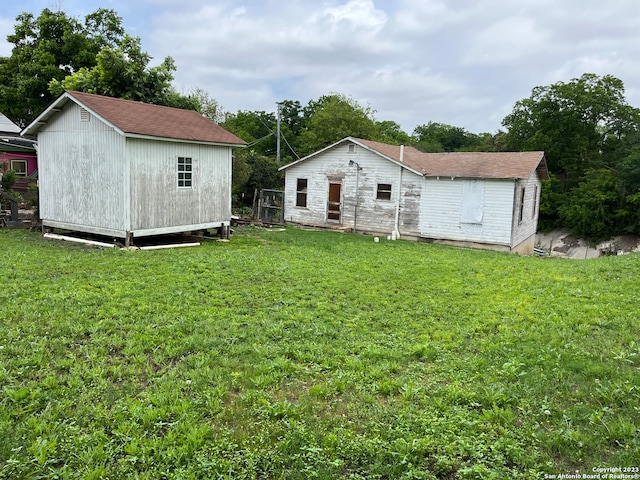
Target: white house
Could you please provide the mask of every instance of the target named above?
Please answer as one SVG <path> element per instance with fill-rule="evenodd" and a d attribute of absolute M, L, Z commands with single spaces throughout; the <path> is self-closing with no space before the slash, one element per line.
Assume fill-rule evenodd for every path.
<path fill-rule="evenodd" d="M 124 239 L 127 245 L 136 237 L 219 228 L 226 233 L 230 224 L 231 212 L 232 147 L 247 145 L 242 140 L 196 112 L 72 91 L 67 91 L 58 98 L 24 130 L 22 134 L 37 135 L 39 147 L 40 216 L 44 227 L 55 228 L 105 235 Z"/>
<path fill-rule="evenodd" d="M 418 239 L 528 254 L 532 254 L 537 224 L 542 179 L 549 177 L 543 152 L 457 153 L 423 153 L 411 147 L 396 146 L 348 137 L 326 148 L 281 168 L 285 173 L 285 191 L 284 214 L 285 221 L 302 224 L 349 229 L 354 231 L 405 238 Z"/>

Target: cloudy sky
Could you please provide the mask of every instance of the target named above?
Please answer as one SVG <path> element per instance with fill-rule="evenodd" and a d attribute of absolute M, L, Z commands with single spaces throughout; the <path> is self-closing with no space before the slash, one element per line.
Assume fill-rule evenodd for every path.
<path fill-rule="evenodd" d="M 408 134 L 418 125 L 433 121 L 465 128 L 472 133 L 496 132 L 516 101 L 529 96 L 533 87 L 568 81 L 585 73 L 611 74 L 624 81 L 628 103 L 640 108 L 640 8 L 635 0 L 189 0 L 4 0 L 0 18 L 0 56 L 11 55 L 5 36 L 13 31 L 16 15 L 25 10 L 38 15 L 44 8 L 59 9 L 79 19 L 101 7 L 114 9 L 122 17 L 126 32 L 141 37 L 143 46 L 158 62 L 171 55 L 177 63 L 174 86 L 183 93 L 194 87 L 202 87 L 228 111 L 249 110 L 274 111 L 277 100 L 298 100 L 304 105 L 322 95 L 339 92 L 376 111 L 376 119 L 397 121 Z"/>

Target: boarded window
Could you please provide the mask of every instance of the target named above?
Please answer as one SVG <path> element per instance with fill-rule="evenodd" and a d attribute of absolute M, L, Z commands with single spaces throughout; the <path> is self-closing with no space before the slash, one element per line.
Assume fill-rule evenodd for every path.
<path fill-rule="evenodd" d="M 482 223 L 484 202 L 484 183 L 476 180 L 463 181 L 461 213 L 461 223 L 479 224 Z"/>
<path fill-rule="evenodd" d="M 535 219 L 537 211 L 538 203 L 538 187 L 537 184 L 534 188 L 533 200 L 532 209 L 532 219 Z"/>
<path fill-rule="evenodd" d="M 391 195 L 392 185 L 390 184 L 384 184 L 381 183 L 377 184 L 377 193 L 376 198 L 379 200 L 391 200 Z"/>
<path fill-rule="evenodd" d="M 178 157 L 177 170 L 177 179 L 179 188 L 192 188 L 193 184 L 193 168 L 192 158 L 188 157 Z"/>
<path fill-rule="evenodd" d="M 296 194 L 296 207 L 307 207 L 307 179 L 303 179 L 299 178 L 297 179 Z"/>
<path fill-rule="evenodd" d="M 11 160 L 10 164 L 10 168 L 15 172 L 16 176 L 25 177 L 27 176 L 27 162 L 24 160 Z"/>

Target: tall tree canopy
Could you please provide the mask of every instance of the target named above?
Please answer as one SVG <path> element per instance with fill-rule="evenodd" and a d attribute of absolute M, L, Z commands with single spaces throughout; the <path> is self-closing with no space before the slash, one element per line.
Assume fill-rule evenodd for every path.
<path fill-rule="evenodd" d="M 91 68 L 82 68 L 62 80 L 52 79 L 49 85 L 49 91 L 56 96 L 67 90 L 73 90 L 113 97 L 187 109 L 198 110 L 201 106 L 195 97 L 185 97 L 176 92 L 171 83 L 173 79 L 173 73 L 176 69 L 174 60 L 170 57 L 166 57 L 160 65 L 153 67 L 148 67 L 152 57 L 147 53 L 142 51 L 140 38 L 125 35 L 119 45 L 114 47 L 106 46 L 96 55 L 96 65 Z M 202 95 L 200 91 L 200 98 L 205 100 Z"/>
<path fill-rule="evenodd" d="M 413 142 L 415 147 L 425 152 L 450 152 L 471 149 L 480 146 L 483 140 L 481 136 L 468 132 L 463 128 L 436 122 L 429 121 L 426 125 L 420 125 L 415 128 L 413 134 Z"/>
<path fill-rule="evenodd" d="M 359 105 L 356 101 L 349 97 L 339 94 L 322 95 L 317 101 L 311 101 L 303 110 L 303 119 L 299 142 L 299 155 L 304 156 L 310 154 L 345 137 L 350 136 L 373 140 L 376 140 L 377 129 L 373 109 Z"/>
<path fill-rule="evenodd" d="M 121 18 L 113 10 L 99 9 L 86 16 L 83 23 L 61 12 L 44 9 L 37 18 L 31 13 L 22 13 L 16 19 L 15 32 L 6 38 L 13 45 L 11 57 L 0 57 L 0 110 L 20 126 L 24 127 L 53 101 L 55 95 L 48 90 L 50 80 L 61 80 L 84 67 L 89 68 L 95 65 L 98 53 L 105 47 L 117 47 L 125 36 Z"/>
<path fill-rule="evenodd" d="M 611 75 L 599 76 L 588 73 L 567 83 L 560 82 L 552 85 L 535 87 L 530 97 L 517 102 L 512 112 L 502 122 L 508 128 L 507 147 L 513 150 L 545 150 L 549 169 L 556 179 L 543 190 L 548 200 L 541 205 L 541 218 L 547 225 L 560 224 L 574 230 L 578 234 L 597 240 L 628 231 L 638 232 L 639 220 L 637 202 L 639 184 L 640 158 L 637 145 L 640 129 L 640 110 L 629 105 L 625 98 L 623 82 Z"/>
<path fill-rule="evenodd" d="M 575 186 L 589 169 L 600 168 L 618 160 L 617 149 L 626 136 L 638 128 L 638 109 L 630 106 L 625 98 L 623 81 L 609 75 L 601 77 L 588 73 L 567 83 L 559 82 L 549 86 L 539 86 L 534 88 L 530 97 L 517 102 L 512 112 L 503 121 L 503 125 L 508 128 L 508 148 L 515 150 L 545 150 L 550 171 L 562 178 L 564 189 L 568 190 Z"/>

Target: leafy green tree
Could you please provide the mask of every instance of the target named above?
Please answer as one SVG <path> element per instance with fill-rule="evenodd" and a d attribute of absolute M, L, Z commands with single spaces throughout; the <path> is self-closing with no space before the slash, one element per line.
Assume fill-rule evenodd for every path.
<path fill-rule="evenodd" d="M 112 10 L 100 9 L 86 16 L 83 23 L 61 12 L 54 12 L 45 8 L 37 18 L 31 13 L 24 12 L 17 16 L 14 33 L 7 36 L 7 41 L 13 45 L 11 57 L 0 57 L 0 110 L 18 125 L 24 127 L 53 101 L 55 96 L 48 88 L 50 81 L 55 80 L 59 81 L 83 68 L 89 68 L 95 65 L 98 53 L 105 47 L 114 47 L 120 44 L 124 35 L 121 18 Z"/>
<path fill-rule="evenodd" d="M 262 111 L 239 111 L 235 114 L 229 114 L 221 125 L 226 129 L 242 139 L 251 145 L 251 149 L 261 155 L 271 156 L 275 156 L 276 150 L 276 141 L 275 137 L 276 129 L 276 121 L 275 113 L 270 113 Z"/>
<path fill-rule="evenodd" d="M 233 192 L 237 199 L 244 194 L 245 200 L 249 200 L 253 198 L 254 190 L 266 189 L 279 189 L 283 188 L 284 173 L 278 171 L 279 166 L 276 161 L 275 157 L 271 157 L 263 155 L 252 148 L 238 149 L 234 152 L 233 167 Z"/>
<path fill-rule="evenodd" d="M 404 132 L 399 124 L 393 121 L 375 121 L 376 132 L 373 140 L 374 140 L 393 145 L 409 145 L 412 143 L 411 138 L 408 134 Z"/>
<path fill-rule="evenodd" d="M 280 108 L 281 130 L 286 130 L 291 139 L 299 137 L 302 128 L 303 120 L 303 109 L 299 101 L 284 100 L 286 101 L 279 102 Z"/>
<path fill-rule="evenodd" d="M 441 123 L 429 121 L 426 125 L 420 125 L 415 128 L 413 134 L 413 143 L 415 147 L 425 152 L 449 152 L 458 151 L 464 149 L 471 149 L 480 145 L 481 139 L 479 136 L 468 132 L 463 128 Z"/>
<path fill-rule="evenodd" d="M 188 96 L 192 98 L 196 101 L 198 106 L 197 110 L 210 120 L 218 124 L 224 122 L 225 118 L 225 113 L 222 106 L 218 101 L 210 96 L 210 94 L 200 87 L 196 87 L 191 90 Z"/>
<path fill-rule="evenodd" d="M 308 155 L 348 136 L 374 140 L 377 132 L 374 116 L 374 111 L 369 107 L 363 107 L 351 98 L 340 94 L 332 94 L 320 97 L 317 101 L 311 101 L 303 110 L 303 122 L 298 145 L 300 150 L 298 154 L 302 156 Z"/>
<path fill-rule="evenodd" d="M 508 128 L 507 147 L 513 150 L 544 150 L 550 172 L 556 180 L 551 183 L 551 190 L 544 191 L 540 213 L 545 222 L 560 224 L 571 229 L 576 233 L 596 241 L 624 232 L 638 231 L 637 195 L 640 190 L 640 154 L 638 144 L 640 137 L 640 110 L 629 105 L 626 100 L 622 81 L 610 75 L 601 77 L 588 73 L 567 83 L 560 82 L 547 87 L 535 87 L 530 97 L 517 102 L 512 112 L 502 122 Z"/>
<path fill-rule="evenodd" d="M 469 149 L 473 151 L 484 152 L 502 152 L 507 151 L 506 142 L 506 132 L 502 130 L 499 130 L 494 134 L 486 132 L 477 135 L 478 141 L 479 143 Z"/>
<path fill-rule="evenodd" d="M 83 68 L 61 80 L 53 79 L 49 85 L 49 90 L 56 96 L 67 90 L 73 90 L 167 106 L 197 110 L 200 106 L 197 99 L 193 97 L 184 97 L 175 91 L 171 84 L 176 67 L 174 61 L 171 57 L 166 57 L 160 65 L 153 67 L 148 66 L 152 58 L 148 53 L 142 51 L 140 38 L 127 35 L 117 47 L 106 46 L 98 54 L 96 58 L 97 64 L 91 68 Z"/>
<path fill-rule="evenodd" d="M 630 106 L 625 99 L 623 82 L 611 75 L 599 76 L 588 73 L 567 83 L 559 82 L 550 86 L 535 87 L 530 97 L 517 102 L 512 112 L 503 121 L 503 125 L 508 128 L 507 145 L 510 150 L 544 150 L 547 158 L 549 169 L 561 179 L 563 190 L 568 191 L 580 182 L 588 170 L 605 167 L 607 158 L 602 152 L 616 150 L 612 145 L 620 141 L 630 132 L 637 130 L 640 118 L 638 109 Z"/>
<path fill-rule="evenodd" d="M 560 215 L 563 225 L 579 236 L 596 241 L 621 233 L 627 211 L 623 205 L 624 200 L 619 193 L 620 189 L 620 176 L 608 169 L 595 169 L 589 171 L 589 175 L 585 176 L 578 186 L 572 190 L 568 196 L 568 201 L 563 203 L 559 209 Z"/>

